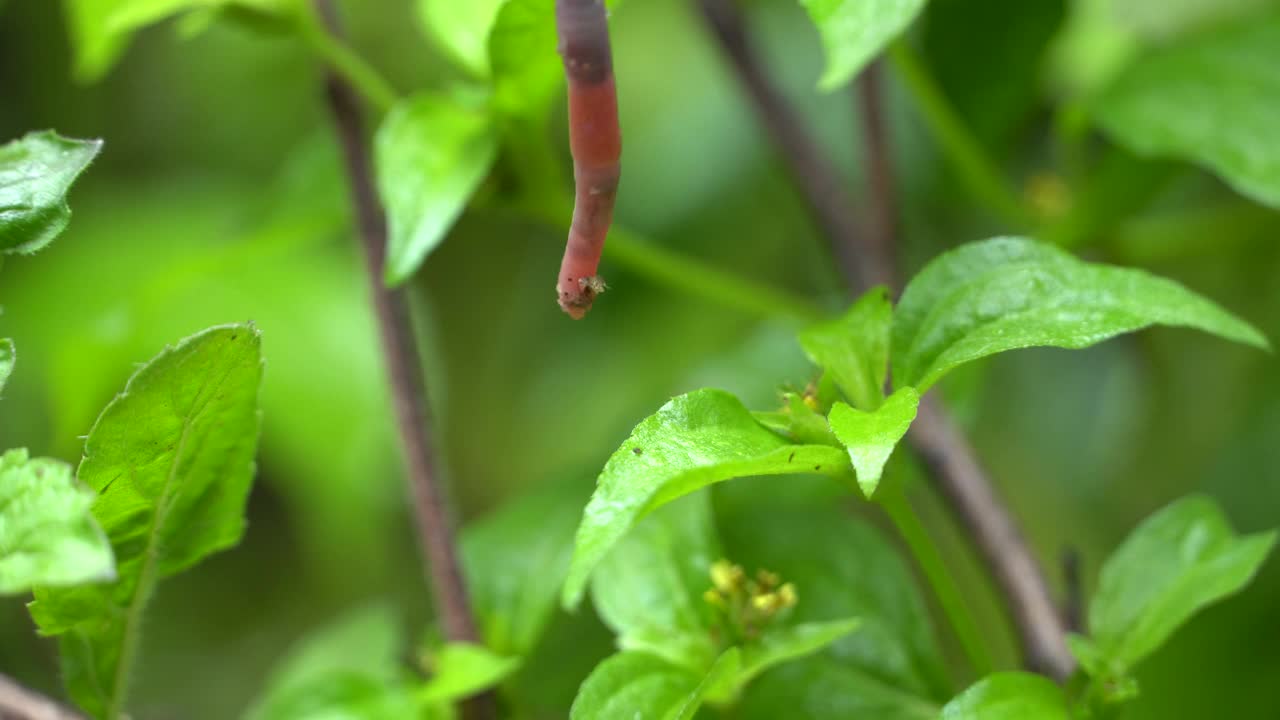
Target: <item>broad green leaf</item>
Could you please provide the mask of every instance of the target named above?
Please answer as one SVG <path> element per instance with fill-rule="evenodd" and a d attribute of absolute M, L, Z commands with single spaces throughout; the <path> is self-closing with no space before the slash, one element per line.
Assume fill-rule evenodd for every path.
<path fill-rule="evenodd" d="M 860 669 L 843 664 L 824 653 L 774 668 L 749 685 L 737 707 L 743 720 L 776 720 L 781 717 L 808 720 L 848 720 L 852 718 L 873 718 L 877 720 L 938 720 L 940 708 L 928 699 L 905 691 Z"/>
<path fill-rule="evenodd" d="M 592 574 L 591 589 L 593 603 L 602 620 L 615 632 L 620 650 L 647 652 L 698 673 L 710 665 L 718 650 L 710 629 L 712 623 L 711 610 L 702 596 L 711 585 L 709 570 L 712 563 L 723 556 L 712 519 L 709 496 L 704 492 L 682 498 L 654 512 L 639 523 L 608 554 Z"/>
<path fill-rule="evenodd" d="M 757 644 L 744 646 L 742 650 L 742 667 L 735 678 L 735 692 L 749 683 L 759 675 L 769 669 L 807 656 L 817 652 L 856 630 L 861 624 L 860 618 L 825 622 L 817 622 L 783 626 L 766 630 Z"/>
<path fill-rule="evenodd" d="M 723 688 L 732 686 L 743 670 L 743 654 L 740 648 L 732 647 L 720 654 L 713 663 L 698 686 L 685 700 L 678 713 L 674 716 L 673 720 L 694 720 L 704 700 L 716 698 Z"/>
<path fill-rule="evenodd" d="M 91 714 L 117 716 L 124 707 L 131 662 L 136 659 L 142 619 L 157 580 L 190 567 L 208 555 L 236 544 L 243 533 L 245 504 L 253 476 L 259 426 L 258 395 L 263 366 L 258 332 L 252 326 L 240 325 L 208 329 L 162 352 L 133 376 L 123 392 L 108 405 L 90 431 L 77 477 L 98 494 L 92 513 L 109 537 L 116 556 L 118 578 L 114 583 L 72 588 L 37 587 L 30 611 L 44 635 L 63 635 L 61 644 L 64 679 L 74 700 Z"/>
<path fill-rule="evenodd" d="M 867 683 L 879 686 L 884 694 L 902 699 L 904 708 L 924 706 L 951 695 L 928 612 L 911 573 L 897 550 L 870 525 L 824 498 L 804 503 L 780 504 L 763 491 L 757 498 L 721 512 L 717 518 L 726 555 L 745 567 L 768 569 L 795 586 L 799 598 L 788 621 L 797 626 L 862 619 L 857 631 L 837 639 L 821 656 L 852 669 Z M 772 670 L 760 678 L 761 683 L 780 670 Z"/>
<path fill-rule="evenodd" d="M 13 370 L 16 360 L 16 352 L 12 340 L 7 338 L 2 338 L 0 341 L 0 392 L 2 392 Z"/>
<path fill-rule="evenodd" d="M 375 605 L 352 612 L 306 637 L 283 659 L 269 677 L 264 694 L 244 716 L 249 720 L 391 720 L 414 717 L 416 703 L 398 663 L 402 642 L 402 630 L 393 613 L 385 606 Z"/>
<path fill-rule="evenodd" d="M 562 595 L 563 605 L 574 608 L 580 600 L 592 570 L 638 519 L 661 505 L 708 485 L 737 477 L 810 472 L 839 476 L 849 470 L 848 455 L 830 446 L 794 445 L 758 424 L 737 398 L 723 391 L 704 389 L 674 398 L 635 428 L 626 442 L 612 455 L 597 481 L 597 488 L 586 507 L 576 535 L 574 555 Z"/>
<path fill-rule="evenodd" d="M 94 494 L 74 482 L 70 466 L 59 461 L 41 458 L 31 459 L 25 449 L 9 450 L 0 457 L 0 594 L 27 593 L 35 585 L 69 585 L 115 579 L 114 560 L 107 538 L 90 513 Z"/>
<path fill-rule="evenodd" d="M 435 653 L 430 662 L 433 677 L 417 692 L 418 701 L 426 703 L 447 703 L 468 697 L 496 685 L 516 670 L 520 664 L 520 658 L 500 656 L 480 645 L 462 643 L 446 644 Z"/>
<path fill-rule="evenodd" d="M 547 491 L 516 499 L 492 515 L 466 527 L 461 535 L 460 548 L 471 604 L 481 625 L 486 645 L 502 655 L 526 656 L 537 644 L 556 610 L 556 598 L 568 568 L 573 546 L 573 538 L 583 494 L 574 487 Z"/>
<path fill-rule="evenodd" d="M 418 13 L 427 35 L 463 67 L 480 77 L 486 77 L 490 73 L 488 49 L 489 37 L 496 21 L 499 10 L 506 0 L 473 0 L 469 2 L 455 2 L 451 0 L 418 0 Z"/>
<path fill-rule="evenodd" d="M 827 56 L 827 65 L 819 84 L 820 88 L 828 91 L 844 85 L 889 44 L 896 37 L 905 31 L 925 5 L 925 0 L 800 0 L 819 30 Z"/>
<path fill-rule="evenodd" d="M 1101 127 L 1117 142 L 1140 154 L 1180 158 L 1207 167 L 1244 195 L 1272 207 L 1280 207 L 1280 146 L 1274 141 L 1280 126 L 1280 107 L 1270 99 L 1280 95 L 1280 12 L 1270 16 L 1208 33 L 1165 49 L 1148 53 L 1130 67 L 1100 97 L 1094 110 Z"/>
<path fill-rule="evenodd" d="M 942 710 L 942 720 L 1070 720 L 1070 715 L 1062 688 L 1043 676 L 1021 672 L 1001 672 L 984 678 L 947 703 Z"/>
<path fill-rule="evenodd" d="M 65 198 L 74 181 L 96 156 L 102 147 L 102 141 L 64 138 L 52 131 L 30 132 L 22 138 L 0 146 L 0 254 L 31 253 L 43 248 L 66 228 L 71 214 Z"/>
<path fill-rule="evenodd" d="M 1001 237 L 966 245 L 943 254 L 927 265 L 908 285 L 896 309 L 893 333 L 893 374 L 896 385 L 914 385 L 922 393 L 954 366 L 1003 351 L 1036 345 L 1080 349 L 1112 337 L 1156 324 L 1193 328 L 1264 349 L 1268 341 L 1250 325 L 1180 285 L 1139 270 L 1086 263 L 1057 248 L 1023 238 Z"/>
<path fill-rule="evenodd" d="M 898 389 L 874 412 L 864 412 L 841 402 L 835 403 L 828 416 L 828 421 L 837 438 L 846 446 L 864 497 L 870 499 L 877 488 L 885 465 L 894 449 L 905 435 L 916 415 L 919 397 L 914 388 L 908 386 Z"/>
<path fill-rule="evenodd" d="M 378 189 L 388 217 L 389 231 L 385 278 L 390 286 L 407 280 L 444 238 L 476 189 L 488 174 L 496 153 L 496 135 L 489 116 L 483 107 L 470 105 L 463 97 L 422 94 L 398 103 L 385 118 L 375 137 Z"/>
<path fill-rule="evenodd" d="M 571 720 L 611 720 L 624 717 L 644 718 L 648 720 L 691 720 L 701 704 L 703 695 L 710 688 L 723 682 L 734 673 L 740 660 L 737 651 L 732 649 L 721 656 L 707 673 L 701 674 L 673 665 L 658 657 L 638 652 L 622 652 L 604 660 L 583 683 L 570 711 Z"/>
<path fill-rule="evenodd" d="M 1199 610 L 1238 591 L 1250 581 L 1275 544 L 1276 531 L 1240 536 L 1234 534 L 1221 510 L 1207 497 L 1193 496 L 1175 502 L 1144 521 L 1107 560 L 1102 569 L 1097 590 L 1089 606 L 1089 630 L 1098 652 L 1112 668 L 1128 669 L 1164 643 L 1174 631 Z"/>
<path fill-rule="evenodd" d="M 884 388 L 888 370 L 890 335 L 893 310 L 885 287 L 877 287 L 864 294 L 841 318 L 811 326 L 800 333 L 799 340 L 809 358 L 831 375 L 854 406 L 863 410 L 875 410 L 884 399 Z"/>
<path fill-rule="evenodd" d="M 1111 9 L 1116 23 L 1132 31 L 1142 38 L 1155 41 L 1164 41 L 1262 12 L 1277 6 L 1276 0 L 1110 0 Z"/>

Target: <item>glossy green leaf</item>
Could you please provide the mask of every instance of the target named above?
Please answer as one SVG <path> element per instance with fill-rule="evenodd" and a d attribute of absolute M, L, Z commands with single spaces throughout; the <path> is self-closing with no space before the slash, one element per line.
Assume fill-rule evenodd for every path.
<path fill-rule="evenodd" d="M 661 505 L 711 484 L 738 477 L 803 472 L 814 472 L 837 476 L 849 471 L 848 455 L 830 446 L 794 445 L 758 424 L 737 398 L 723 391 L 704 389 L 674 398 L 635 428 L 627 441 L 612 455 L 597 481 L 597 488 L 586 507 L 575 538 L 575 550 L 561 600 L 566 607 L 576 606 L 596 565 L 641 517 Z"/>
<path fill-rule="evenodd" d="M 444 646 L 434 653 L 430 661 L 432 677 L 417 693 L 418 700 L 425 703 L 447 703 L 465 698 L 497 685 L 520 666 L 520 658 L 499 655 L 480 645 L 461 643 L 452 643 Z"/>
<path fill-rule="evenodd" d="M 1043 676 L 1020 672 L 1004 672 L 991 675 L 977 682 L 944 706 L 941 720 L 1071 720 L 1062 688 Z"/>
<path fill-rule="evenodd" d="M 1100 97 L 1094 110 L 1099 124 L 1114 140 L 1140 154 L 1181 158 L 1212 170 L 1241 193 L 1261 203 L 1280 208 L 1280 146 L 1274 141 L 1280 124 L 1280 106 L 1270 100 L 1280 94 L 1280 12 L 1270 16 L 1218 30 L 1143 56 L 1116 80 Z"/>
<path fill-rule="evenodd" d="M 1240 590 L 1249 582 L 1275 545 L 1276 531 L 1242 536 L 1235 535 L 1221 510 L 1207 497 L 1193 496 L 1175 502 L 1144 521 L 1107 560 L 1102 569 L 1097 590 L 1089 605 L 1089 630 L 1098 652 L 1112 668 L 1129 669 L 1165 642 L 1173 632 L 1199 610 Z"/>
<path fill-rule="evenodd" d="M 864 412 L 841 402 L 835 404 L 827 417 L 835 436 L 846 446 L 864 497 L 870 499 L 878 486 L 884 467 L 896 446 L 905 435 L 916 415 L 919 397 L 913 387 L 902 387 L 891 395 L 878 409 L 872 412 Z"/>
<path fill-rule="evenodd" d="M 108 405 L 90 431 L 77 477 L 98 494 L 92 512 L 109 537 L 116 556 L 118 578 L 114 583 L 72 588 L 37 587 L 30 611 L 43 634 L 64 636 L 61 643 L 64 679 L 74 700 L 93 715 L 117 716 L 124 707 L 131 665 L 136 659 L 143 615 L 157 580 L 190 567 L 209 554 L 235 545 L 243 534 L 245 504 L 253 476 L 259 426 L 258 396 L 263 366 L 258 332 L 250 325 L 214 327 L 168 348 L 137 372 L 120 395 Z"/>
<path fill-rule="evenodd" d="M 851 718 L 873 718 L 877 720 L 937 720 L 940 711 L 938 706 L 927 699 L 903 690 L 863 670 L 843 664 L 825 653 L 777 667 L 767 672 L 748 686 L 738 705 L 742 720 L 776 720 L 780 718 L 794 718 L 806 720 L 847 720 Z"/>
<path fill-rule="evenodd" d="M 470 104 L 465 98 L 423 94 L 400 102 L 385 118 L 375 138 L 378 189 L 388 217 L 388 242 L 385 278 L 389 285 L 399 284 L 409 278 L 444 238 L 480 184 L 488 174 L 496 153 L 496 135 L 489 116 L 482 106 Z"/>
<path fill-rule="evenodd" d="M 12 372 L 16 362 L 16 353 L 14 345 L 11 339 L 5 338 L 0 338 L 0 392 L 3 392 L 5 386 Z"/>
<path fill-rule="evenodd" d="M 22 138 L 0 146 L 0 254 L 31 253 L 43 248 L 66 228 L 71 214 L 65 198 L 74 181 L 96 156 L 102 147 L 102 141 L 64 138 L 52 131 L 30 132 Z"/>
<path fill-rule="evenodd" d="M 469 2 L 454 2 L 450 0 L 418 0 L 418 14 L 427 34 L 460 65 L 479 77 L 488 76 L 490 71 L 488 49 L 488 41 L 499 11 L 506 0 L 473 0 Z"/>
<path fill-rule="evenodd" d="M 706 673 L 698 674 L 671 664 L 658 657 L 638 652 L 622 652 L 604 660 L 583 683 L 570 711 L 571 720 L 611 720 L 622 717 L 634 717 L 649 720 L 691 720 L 701 704 L 704 694 L 711 688 L 724 682 L 736 672 L 740 658 L 735 648 L 722 655 Z"/>
<path fill-rule="evenodd" d="M 955 366 L 998 352 L 1034 346 L 1084 348 L 1114 336 L 1156 324 L 1195 328 L 1238 342 L 1265 348 L 1268 342 L 1255 328 L 1178 284 L 1138 270 L 1086 263 L 1055 247 L 1022 238 L 1002 237 L 961 246 L 934 259 L 910 282 L 897 305 L 893 333 L 893 374 L 896 385 L 913 385 L 922 393 Z"/>
<path fill-rule="evenodd" d="M 811 326 L 800 333 L 799 340 L 809 358 L 832 376 L 838 385 L 855 407 L 865 410 L 874 410 L 883 401 L 885 384 L 888 372 L 890 337 L 893 310 L 886 287 L 877 287 L 864 294 L 841 318 Z"/>
<path fill-rule="evenodd" d="M 114 561 L 110 543 L 90 512 L 94 494 L 75 484 L 70 466 L 59 461 L 41 458 L 31 459 L 25 449 L 9 450 L 0 457 L 0 594 L 27 593 L 35 585 L 69 585 L 115 579 Z"/>
<path fill-rule="evenodd" d="M 892 40 L 905 31 L 925 6 L 925 0 L 800 0 L 819 30 L 827 56 L 827 65 L 819 84 L 820 88 L 828 91 L 844 85 L 889 44 Z"/>
<path fill-rule="evenodd" d="M 492 515 L 465 528 L 459 543 L 472 608 L 478 617 L 486 645 L 503 655 L 526 656 L 537 644 L 556 610 L 556 599 L 568 568 L 573 546 L 573 537 L 584 495 L 576 487 L 555 489 L 516 499 Z"/>
<path fill-rule="evenodd" d="M 279 664 L 269 677 L 263 697 L 244 715 L 249 720 L 391 720 L 415 717 L 416 702 L 399 666 L 403 632 L 393 613 L 386 606 L 375 605 L 352 612 L 304 638 Z"/>
<path fill-rule="evenodd" d="M 592 575 L 591 592 L 595 610 L 616 635 L 620 650 L 646 652 L 698 673 L 710 665 L 718 650 L 711 633 L 712 617 L 702 594 L 711 586 L 709 571 L 711 564 L 723 556 L 716 534 L 707 493 L 700 493 L 682 498 L 654 512 L 639 523 L 607 555 Z"/>

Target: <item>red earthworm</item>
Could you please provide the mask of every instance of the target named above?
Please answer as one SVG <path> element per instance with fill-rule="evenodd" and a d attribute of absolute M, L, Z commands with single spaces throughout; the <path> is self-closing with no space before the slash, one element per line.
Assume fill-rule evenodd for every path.
<path fill-rule="evenodd" d="M 556 21 L 559 38 L 559 51 L 563 59 L 568 85 L 570 147 L 574 162 L 575 206 L 557 284 L 557 296 L 561 308 L 576 320 L 584 317 L 594 299 L 606 287 L 597 272 L 606 236 L 611 222 L 620 172 L 621 140 L 606 11 L 601 0 L 556 0 Z"/>

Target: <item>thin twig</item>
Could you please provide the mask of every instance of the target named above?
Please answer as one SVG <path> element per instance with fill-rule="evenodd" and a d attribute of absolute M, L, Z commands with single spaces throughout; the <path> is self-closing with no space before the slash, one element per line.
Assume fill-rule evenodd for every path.
<path fill-rule="evenodd" d="M 82 715 L 45 696 L 25 687 L 6 675 L 0 673 L 0 719 L 7 720 L 85 720 Z"/>
<path fill-rule="evenodd" d="M 748 41 L 741 18 L 731 0 L 699 0 L 703 11 L 751 95 L 761 119 L 771 130 L 842 263 L 851 290 L 857 292 L 894 277 L 892 250 L 896 211 L 887 135 L 876 78 L 872 75 L 861 90 L 865 106 L 864 135 L 870 167 L 871 197 L 875 204 L 869 229 L 864 231 L 849 209 L 838 174 L 824 159 L 790 107 L 770 85 Z M 941 490 L 976 543 L 1006 599 L 1022 640 L 1027 666 L 1061 680 L 1069 674 L 1074 664 L 1065 646 L 1064 628 L 1039 567 L 1007 510 L 1003 507 L 968 443 L 946 414 L 937 397 L 927 397 L 922 403 L 910 436 Z"/>
<path fill-rule="evenodd" d="M 457 642 L 479 642 L 479 636 L 472 616 L 439 478 L 432 438 L 429 402 L 407 298 L 403 290 L 389 290 L 383 283 L 387 233 L 385 217 L 375 191 L 359 102 L 355 90 L 336 72 L 327 73 L 327 99 L 341 145 L 376 316 L 391 389 L 391 397 L 407 469 L 415 517 L 429 580 L 446 639 Z M 494 717 L 492 696 L 481 695 L 466 704 L 466 715 L 471 718 Z M 332 33 L 338 36 L 338 22 L 331 0 L 316 0 L 316 6 Z"/>

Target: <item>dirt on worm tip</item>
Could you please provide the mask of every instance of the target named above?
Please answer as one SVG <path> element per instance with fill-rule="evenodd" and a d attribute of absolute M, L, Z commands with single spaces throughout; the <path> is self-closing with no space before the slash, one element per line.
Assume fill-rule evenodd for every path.
<path fill-rule="evenodd" d="M 578 320 L 583 319 L 591 308 L 595 299 L 605 291 L 608 287 L 601 276 L 595 275 L 590 277 L 579 279 L 576 292 L 563 290 L 557 284 L 557 300 L 561 309 L 573 319 Z"/>

